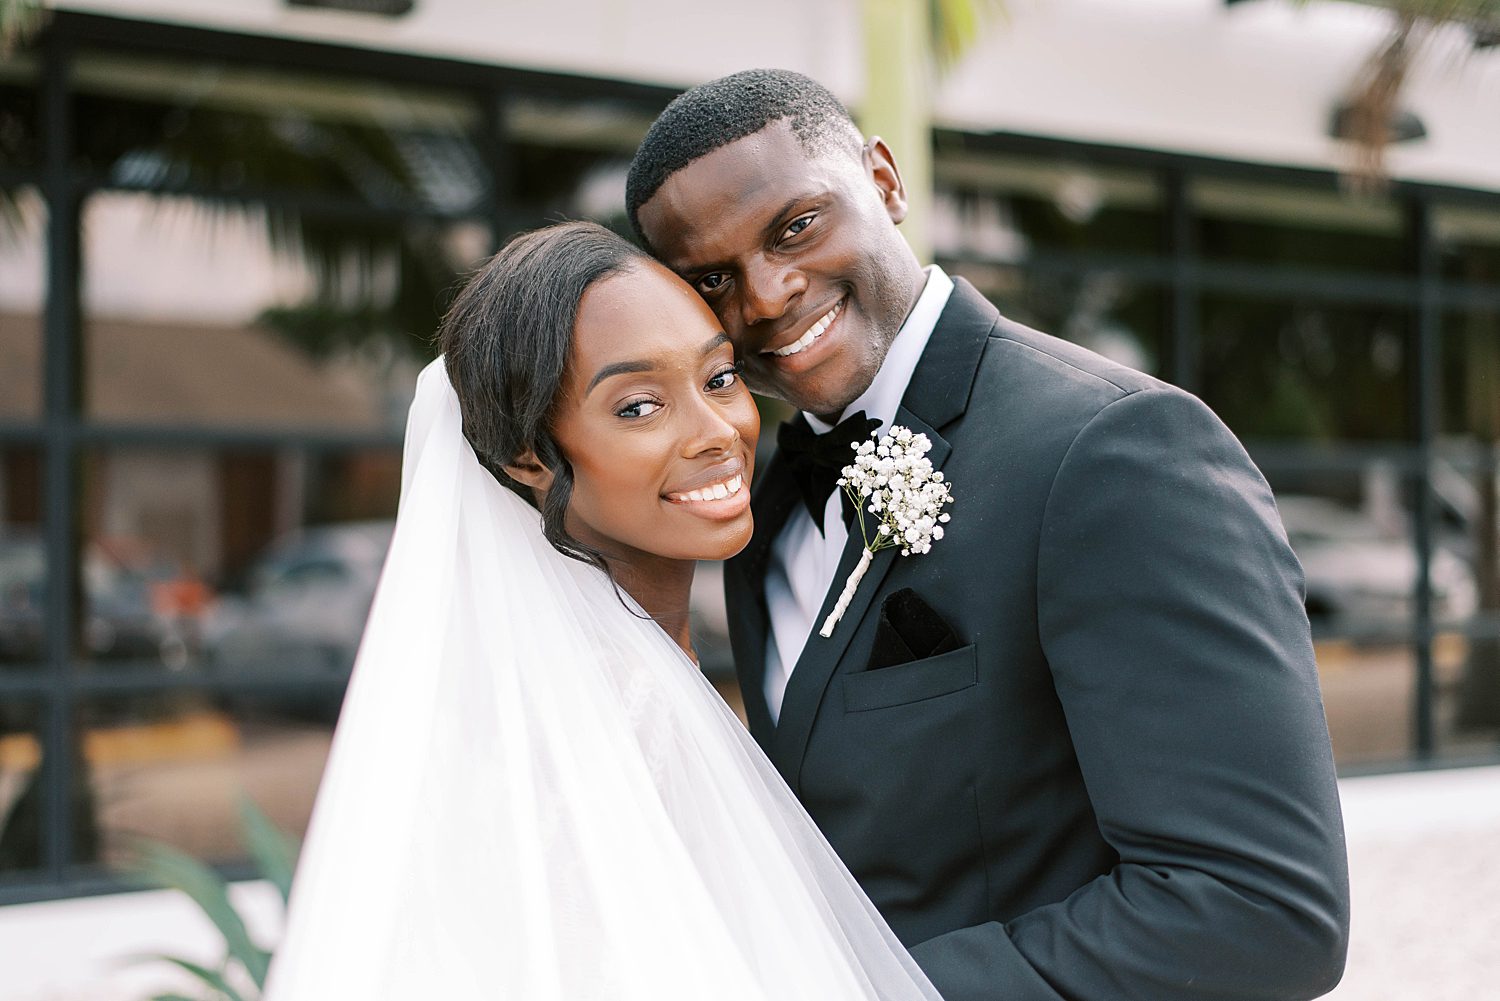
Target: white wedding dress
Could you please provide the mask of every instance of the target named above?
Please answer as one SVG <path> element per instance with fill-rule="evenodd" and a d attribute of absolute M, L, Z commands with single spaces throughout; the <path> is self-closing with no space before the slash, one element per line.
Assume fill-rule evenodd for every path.
<path fill-rule="evenodd" d="M 267 1001 L 553 999 L 769 1001 L 939 998 L 738 721 L 692 664 L 655 623 L 628 610 L 601 572 L 558 555 L 542 537 L 539 514 L 485 472 L 462 435 L 459 408 L 440 359 L 423 372 L 410 413 L 398 523 L 347 695 L 295 880 L 286 935 L 270 968 Z"/>

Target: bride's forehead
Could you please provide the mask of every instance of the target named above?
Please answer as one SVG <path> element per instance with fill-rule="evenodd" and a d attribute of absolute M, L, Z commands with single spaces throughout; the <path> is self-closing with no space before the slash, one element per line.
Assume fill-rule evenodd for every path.
<path fill-rule="evenodd" d="M 682 280 L 659 264 L 652 262 L 648 266 L 634 267 L 610 276 L 590 286 L 580 301 L 574 332 L 576 342 L 602 337 L 606 341 L 628 337 L 634 339 L 661 337 L 671 340 L 685 329 L 693 332 L 692 339 L 696 344 L 699 331 L 707 324 L 718 330 L 718 322 L 701 298 Z"/>

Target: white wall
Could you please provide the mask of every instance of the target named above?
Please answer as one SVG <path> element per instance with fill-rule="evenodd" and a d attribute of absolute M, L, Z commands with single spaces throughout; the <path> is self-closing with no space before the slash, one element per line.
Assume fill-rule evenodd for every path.
<path fill-rule="evenodd" d="M 1324 136 L 1329 110 L 1389 26 L 1388 14 L 1365 6 L 1325 1 L 1298 7 L 1289 0 L 1259 0 L 1227 7 L 1222 0 L 1005 0 L 1003 15 L 991 22 L 982 41 L 938 91 L 939 121 L 976 130 L 1012 131 L 1264 162 L 1337 168 L 1346 152 Z M 56 7 L 503 64 L 682 86 L 747 67 L 778 65 L 815 75 L 853 105 L 860 99 L 863 60 L 857 20 L 861 0 L 756 0 L 752 15 L 715 16 L 701 5 L 671 0 L 418 0 L 412 14 L 396 19 L 287 8 L 282 0 L 53 0 Z M 1408 104 L 1426 123 L 1429 139 L 1393 152 L 1396 176 L 1500 190 L 1500 49 L 1475 53 L 1462 32 L 1447 32 L 1416 67 Z"/>

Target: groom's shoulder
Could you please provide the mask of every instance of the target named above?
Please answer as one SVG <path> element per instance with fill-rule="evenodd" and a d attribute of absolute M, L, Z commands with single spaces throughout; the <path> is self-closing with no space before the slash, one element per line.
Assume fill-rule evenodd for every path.
<path fill-rule="evenodd" d="M 1086 418 L 1124 397 L 1145 391 L 1163 391 L 1169 394 L 1182 394 L 1181 390 L 1152 376 L 1075 343 L 1044 333 L 1000 315 L 991 329 L 981 365 L 977 399 L 978 405 L 1009 403 L 1044 409 L 1057 414 L 1070 413 Z"/>

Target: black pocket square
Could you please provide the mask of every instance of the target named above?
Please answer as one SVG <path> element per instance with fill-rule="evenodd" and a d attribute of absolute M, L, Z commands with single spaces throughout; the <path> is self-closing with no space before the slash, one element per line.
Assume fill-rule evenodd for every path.
<path fill-rule="evenodd" d="M 937 612 L 909 587 L 890 594 L 882 603 L 873 648 L 865 670 L 890 667 L 935 656 L 957 649 L 962 645 L 956 634 Z"/>

